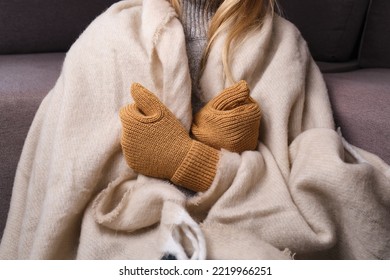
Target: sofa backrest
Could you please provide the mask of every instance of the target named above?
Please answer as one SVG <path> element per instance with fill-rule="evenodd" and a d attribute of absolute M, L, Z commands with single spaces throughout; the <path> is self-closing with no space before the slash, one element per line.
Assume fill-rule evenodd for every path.
<path fill-rule="evenodd" d="M 335 62 L 345 62 L 357 57 L 358 49 L 368 7 L 370 0 L 278 0 L 282 15 L 296 25 L 307 42 L 314 59 L 318 61 Z"/>
<path fill-rule="evenodd" d="M 363 34 L 359 56 L 359 66 L 364 68 L 383 67 L 390 68 L 390 0 L 372 0 L 369 9 L 366 23 Z"/>
<path fill-rule="evenodd" d="M 66 51 L 93 19 L 118 0 L 11 0 L 0 0 L 0 54 L 30 53 L 39 52 L 57 52 Z"/>
<path fill-rule="evenodd" d="M 282 15 L 296 25 L 307 42 L 314 59 L 321 62 L 340 62 L 345 63 L 356 59 L 356 66 L 363 68 L 382 67 L 390 68 L 390 0 L 278 0 Z"/>
<path fill-rule="evenodd" d="M 300 30 L 308 45 L 315 60 L 329 62 L 345 62 L 359 58 L 359 67 L 390 67 L 390 5 L 390 0 L 278 0 L 283 16 L 294 23 Z M 11 1 L 0 0 L 0 54 L 32 53 L 37 52 L 60 52 L 67 51 L 72 44 L 93 19 L 118 0 L 15 0 Z"/>

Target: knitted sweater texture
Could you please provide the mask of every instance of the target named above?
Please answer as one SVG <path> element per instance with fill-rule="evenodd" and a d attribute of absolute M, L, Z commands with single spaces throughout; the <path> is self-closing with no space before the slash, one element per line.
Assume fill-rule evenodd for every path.
<path fill-rule="evenodd" d="M 192 83 L 192 101 L 193 111 L 197 112 L 204 104 L 200 97 L 201 91 L 199 84 L 200 74 L 200 67 L 202 56 L 208 40 L 207 35 L 210 21 L 219 5 L 218 3 L 210 5 L 207 4 L 208 0 L 188 0 L 182 1 L 181 22 L 182 20 L 186 43 L 186 48 L 188 59 L 189 67 Z"/>

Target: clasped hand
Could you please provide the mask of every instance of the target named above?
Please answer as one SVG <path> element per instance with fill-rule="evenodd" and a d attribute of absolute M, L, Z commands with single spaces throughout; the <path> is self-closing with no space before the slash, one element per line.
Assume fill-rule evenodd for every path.
<path fill-rule="evenodd" d="M 135 103 L 123 107 L 119 113 L 123 128 L 121 140 L 122 149 L 128 164 L 133 170 L 144 175 L 170 180 L 174 183 L 196 191 L 205 191 L 211 184 L 215 176 L 219 155 L 222 148 L 235 152 L 240 153 L 246 150 L 252 150 L 257 148 L 261 113 L 259 106 L 249 95 L 249 90 L 245 81 L 241 81 L 224 90 L 202 108 L 194 117 L 190 135 L 167 107 L 151 92 L 138 83 L 132 84 L 131 93 Z"/>

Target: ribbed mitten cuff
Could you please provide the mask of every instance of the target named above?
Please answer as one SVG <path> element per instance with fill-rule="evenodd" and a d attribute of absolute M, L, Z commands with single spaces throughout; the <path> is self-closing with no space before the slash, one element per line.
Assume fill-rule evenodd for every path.
<path fill-rule="evenodd" d="M 171 179 L 173 183 L 187 188 L 197 192 L 203 192 L 207 190 L 211 185 L 213 181 L 216 174 L 217 165 L 219 160 L 219 151 L 200 142 L 194 140 L 190 149 L 185 158 Z"/>

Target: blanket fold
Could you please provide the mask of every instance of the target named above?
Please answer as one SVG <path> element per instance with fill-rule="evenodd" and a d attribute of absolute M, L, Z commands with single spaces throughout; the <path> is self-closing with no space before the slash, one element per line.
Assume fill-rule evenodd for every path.
<path fill-rule="evenodd" d="M 183 27 L 169 2 L 164 0 L 128 0 L 118 2 L 93 21 L 68 52 L 58 81 L 42 103 L 31 126 L 17 170 L 8 220 L 0 248 L 0 259 L 160 259 L 168 254 L 183 259 L 291 259 L 290 251 L 300 258 L 390 259 L 390 168 L 378 157 L 354 146 L 352 155 L 335 129 L 325 83 L 298 30 L 290 23 L 278 16 L 266 18 L 262 28 L 250 33 L 232 56 L 231 67 L 234 80 L 245 80 L 250 90 L 251 98 L 261 105 L 262 117 L 258 149 L 239 153 L 222 150 L 213 182 L 207 191 L 188 196 L 180 189 L 167 181 L 146 177 L 131 170 L 125 162 L 120 146 L 121 126 L 119 116 L 120 108 L 133 101 L 129 96 L 130 85 L 137 82 L 149 89 L 168 107 L 189 132 L 192 123 L 191 100 L 191 86 Z M 220 50 L 226 35 L 221 34 L 212 49 L 200 81 L 201 97 L 206 103 L 231 84 L 225 80 Z"/>

